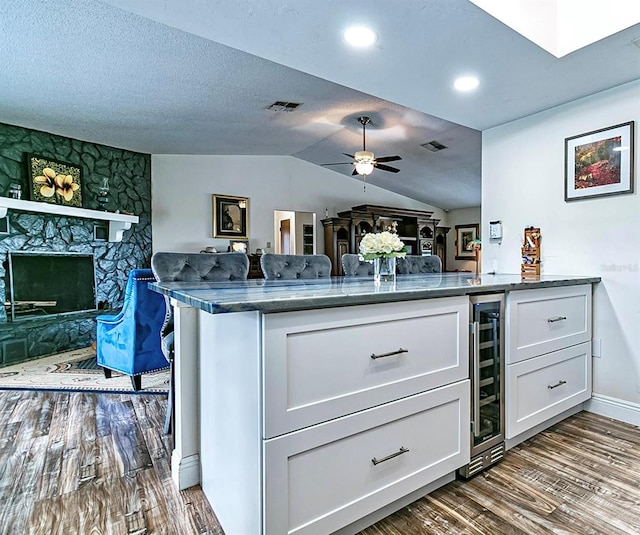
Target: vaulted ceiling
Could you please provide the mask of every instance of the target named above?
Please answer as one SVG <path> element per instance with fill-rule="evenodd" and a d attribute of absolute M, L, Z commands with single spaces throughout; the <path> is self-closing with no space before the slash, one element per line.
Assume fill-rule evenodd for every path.
<path fill-rule="evenodd" d="M 445 209 L 480 205 L 481 131 L 636 79 L 640 78 L 640 48 L 632 42 L 640 37 L 639 24 L 557 59 L 466 0 L 322 0 L 277 1 L 273 0 L 81 0 L 16 0 L 0 4 L 0 59 L 0 121 L 146 153 L 290 155 L 318 164 L 349 160 L 341 154 L 362 149 L 362 129 L 356 118 L 366 114 L 373 119 L 367 130 L 367 148 L 379 156 L 400 154 L 402 160 L 391 164 L 402 170 L 398 175 L 375 170 L 368 182 Z M 349 48 L 341 38 L 346 25 L 357 22 L 373 27 L 379 36 L 376 45 L 366 50 Z M 480 77 L 480 87 L 473 93 L 460 94 L 451 89 L 454 77 L 470 73 Z M 295 112 L 285 113 L 265 109 L 276 100 L 303 103 Z M 432 153 L 420 145 L 435 140 L 448 148 Z M 351 165 L 328 167 L 351 181 Z"/>

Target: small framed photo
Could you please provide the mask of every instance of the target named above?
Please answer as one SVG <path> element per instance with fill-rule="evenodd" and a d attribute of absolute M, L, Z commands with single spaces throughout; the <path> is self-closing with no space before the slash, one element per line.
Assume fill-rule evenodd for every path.
<path fill-rule="evenodd" d="M 574 136 L 565 139 L 565 201 L 570 201 L 593 197 L 629 193 L 633 193 L 634 187 L 634 121 L 629 122 Z"/>
<path fill-rule="evenodd" d="M 230 240 L 229 251 L 232 252 L 242 252 L 249 255 L 249 240 Z"/>
<path fill-rule="evenodd" d="M 245 197 L 240 197 L 225 195 L 214 194 L 212 197 L 213 207 L 213 238 L 228 238 L 249 239 L 248 229 L 249 199 Z"/>
<path fill-rule="evenodd" d="M 29 192 L 30 200 L 34 201 L 51 203 L 77 207 L 83 207 L 82 192 L 82 170 L 80 166 L 31 154 L 27 154 L 28 171 L 30 182 Z"/>
<path fill-rule="evenodd" d="M 456 225 L 455 256 L 457 260 L 476 260 L 476 252 L 474 248 L 468 249 L 470 243 L 478 238 L 479 232 L 479 224 L 468 224 L 464 225 Z"/>

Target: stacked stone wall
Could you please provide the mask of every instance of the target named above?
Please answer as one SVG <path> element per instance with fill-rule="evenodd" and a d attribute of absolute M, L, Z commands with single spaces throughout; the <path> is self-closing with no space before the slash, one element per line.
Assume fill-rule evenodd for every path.
<path fill-rule="evenodd" d="M 8 234 L 0 234 L 0 299 L 6 303 L 7 275 L 7 254 L 12 251 L 93 253 L 95 259 L 97 300 L 101 307 L 116 310 L 122 306 L 124 289 L 129 271 L 137 267 L 149 267 L 151 254 L 151 159 L 148 155 L 0 123 L 0 196 L 9 196 L 10 184 L 20 184 L 23 199 L 29 200 L 30 183 L 27 160 L 29 153 L 82 167 L 83 208 L 98 210 L 121 211 L 137 215 L 141 221 L 125 232 L 121 242 L 103 241 L 95 238 L 95 226 L 106 223 L 88 219 L 8 210 Z M 13 361 L 23 360 L 15 355 L 15 349 L 24 343 L 26 351 L 25 359 L 88 346 L 95 340 L 95 314 L 75 314 L 36 318 L 11 322 L 4 307 L 0 306 L 0 365 L 9 363 L 5 355 L 11 352 Z M 110 188 L 108 204 L 103 208 L 98 202 L 98 189 L 107 177 Z"/>

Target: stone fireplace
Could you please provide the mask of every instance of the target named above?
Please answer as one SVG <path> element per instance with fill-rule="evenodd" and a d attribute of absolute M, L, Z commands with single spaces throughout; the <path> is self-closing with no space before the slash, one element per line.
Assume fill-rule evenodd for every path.
<path fill-rule="evenodd" d="M 29 153 L 81 166 L 83 173 L 83 209 L 117 211 L 135 214 L 140 220 L 123 233 L 121 241 L 107 241 L 104 221 L 83 217 L 13 210 L 8 210 L 6 230 L 0 226 L 0 298 L 6 306 L 0 307 L 0 366 L 63 351 L 89 346 L 95 339 L 95 316 L 106 310 L 112 313 L 121 307 L 128 273 L 132 268 L 149 266 L 151 254 L 151 186 L 150 155 L 142 154 L 0 123 L 0 196 L 7 197 L 10 184 L 19 183 L 26 199 L 31 184 L 28 176 L 26 158 Z M 95 301 L 97 310 L 55 311 L 48 314 L 35 314 L 22 317 L 12 317 L 6 304 L 11 298 L 8 271 L 10 255 L 17 257 L 25 253 L 52 256 L 59 255 L 92 257 L 95 273 Z M 98 191 L 106 176 L 111 187 L 109 203 L 103 207 L 98 203 Z M 74 274 L 66 273 L 63 278 L 73 278 Z"/>
<path fill-rule="evenodd" d="M 96 296 L 96 285 L 93 254 L 71 253 L 20 252 L 8 252 L 5 289 L 5 310 L 8 320 L 14 322 L 34 318 L 93 311 L 97 309 Z"/>

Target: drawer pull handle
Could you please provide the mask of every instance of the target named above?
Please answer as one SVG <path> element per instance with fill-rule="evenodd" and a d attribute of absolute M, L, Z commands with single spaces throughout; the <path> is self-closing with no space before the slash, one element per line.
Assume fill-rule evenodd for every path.
<path fill-rule="evenodd" d="M 391 454 L 380 459 L 378 459 L 375 457 L 371 459 L 372 462 L 374 466 L 394 458 L 410 451 L 409 449 L 402 447 L 401 446 L 399 450 L 398 451 Z"/>
<path fill-rule="evenodd" d="M 371 359 L 375 360 L 376 359 L 392 356 L 397 355 L 404 353 L 408 353 L 408 349 L 400 348 L 396 351 L 377 355 L 374 353 L 371 354 Z"/>
<path fill-rule="evenodd" d="M 554 385 L 548 385 L 547 389 L 554 389 L 567 383 L 567 381 L 561 380 L 556 384 Z"/>
<path fill-rule="evenodd" d="M 550 323 L 552 323 L 565 320 L 568 318 L 564 316 L 560 316 L 553 318 L 549 318 L 547 321 Z"/>

